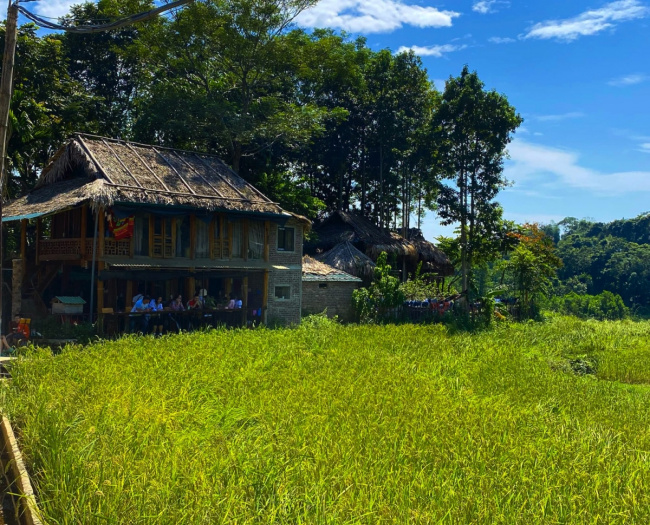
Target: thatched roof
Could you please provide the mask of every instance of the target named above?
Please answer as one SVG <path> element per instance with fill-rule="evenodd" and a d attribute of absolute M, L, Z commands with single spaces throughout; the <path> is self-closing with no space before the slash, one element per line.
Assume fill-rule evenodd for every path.
<path fill-rule="evenodd" d="M 87 135 L 77 135 L 56 152 L 42 172 L 34 191 L 4 207 L 4 221 L 35 213 L 37 208 L 41 213 L 52 213 L 88 200 L 94 206 L 110 206 L 116 203 L 184 206 L 200 209 L 282 214 L 288 214 L 236 174 L 215 156 Z"/>
<path fill-rule="evenodd" d="M 302 267 L 303 281 L 335 281 L 360 282 L 361 279 L 308 256 L 303 256 Z"/>
<path fill-rule="evenodd" d="M 318 256 L 319 261 L 337 269 L 358 277 L 372 277 L 374 273 L 375 263 L 366 255 L 353 246 L 351 243 L 346 241 L 338 244 L 328 251 Z"/>
<path fill-rule="evenodd" d="M 454 271 L 448 257 L 432 243 L 424 239 L 421 231 L 416 229 L 409 230 L 409 240 L 396 233 L 384 230 L 376 226 L 369 220 L 353 213 L 337 211 L 333 213 L 319 225 L 314 228 L 317 235 L 316 247 L 318 251 L 332 250 L 337 246 L 336 252 L 346 255 L 341 243 L 352 245 L 376 260 L 381 252 L 405 258 L 413 263 L 423 262 L 426 269 L 446 275 Z M 340 266 L 333 261 L 326 261 L 330 264 L 349 272 L 344 266 Z M 355 276 L 360 274 L 352 272 Z"/>
<path fill-rule="evenodd" d="M 323 250 L 328 250 L 342 242 L 349 242 L 362 248 L 369 256 L 376 259 L 381 252 L 403 256 L 412 257 L 416 255 L 414 246 L 405 241 L 402 237 L 380 228 L 367 219 L 356 214 L 348 212 L 336 211 L 329 215 L 315 230 L 318 235 L 318 247 Z"/>
<path fill-rule="evenodd" d="M 423 269 L 430 270 L 437 270 L 444 275 L 452 275 L 454 270 L 453 266 L 446 254 L 432 243 L 426 240 L 421 230 L 414 228 L 410 228 L 408 234 L 408 241 L 415 246 L 418 254 L 418 262 L 424 262 Z"/>

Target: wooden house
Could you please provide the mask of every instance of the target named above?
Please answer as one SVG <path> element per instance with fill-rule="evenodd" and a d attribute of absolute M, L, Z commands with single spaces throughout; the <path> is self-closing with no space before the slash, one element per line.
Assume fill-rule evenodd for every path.
<path fill-rule="evenodd" d="M 242 179 L 215 156 L 87 135 L 77 135 L 57 151 L 43 171 L 33 191 L 4 207 L 3 222 L 22 221 L 21 260 L 14 261 L 12 311 L 33 315 L 46 313 L 55 296 L 78 296 L 87 300 L 86 314 L 116 313 L 130 309 L 133 296 L 140 292 L 168 299 L 181 293 L 185 302 L 200 290 L 218 305 L 237 295 L 243 302 L 243 323 L 251 314 L 264 321 L 299 323 L 301 308 L 301 272 L 303 237 L 310 224 L 308 220 L 284 210 Z"/>

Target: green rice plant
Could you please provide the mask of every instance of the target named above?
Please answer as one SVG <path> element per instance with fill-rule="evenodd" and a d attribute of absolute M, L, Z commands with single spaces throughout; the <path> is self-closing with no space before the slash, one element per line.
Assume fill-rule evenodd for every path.
<path fill-rule="evenodd" d="M 452 332 L 442 325 L 348 326 L 315 321 L 296 329 L 217 331 L 156 338 L 131 338 L 66 349 L 56 356 L 42 349 L 20 358 L 13 368 L 13 380 L 2 387 L 2 406 L 15 424 L 46 522 L 60 524 L 126 523 L 130 524 L 223 523 L 287 524 L 650 523 L 650 361 L 647 353 L 650 323 L 581 321 L 574 318 L 555 318 L 545 323 L 504 324 L 480 333 Z M 598 364 L 591 374 L 577 374 L 569 364 L 579 359 Z"/>

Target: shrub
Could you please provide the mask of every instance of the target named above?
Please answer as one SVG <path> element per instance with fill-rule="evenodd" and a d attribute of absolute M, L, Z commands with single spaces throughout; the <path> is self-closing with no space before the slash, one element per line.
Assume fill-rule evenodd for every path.
<path fill-rule="evenodd" d="M 556 297 L 551 300 L 550 307 L 553 310 L 564 314 L 571 315 L 582 318 L 591 318 L 601 320 L 614 320 L 623 319 L 629 316 L 630 312 L 619 295 L 613 293 L 608 291 L 605 291 L 598 295 L 580 295 L 573 292 L 561 297 Z"/>

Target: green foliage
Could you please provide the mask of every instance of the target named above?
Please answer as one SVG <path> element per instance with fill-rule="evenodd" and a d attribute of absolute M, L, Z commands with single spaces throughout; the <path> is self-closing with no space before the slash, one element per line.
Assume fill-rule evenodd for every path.
<path fill-rule="evenodd" d="M 431 121 L 431 139 L 436 145 L 438 171 L 452 184 L 441 184 L 438 189 L 437 212 L 444 224 L 460 223 L 459 245 L 461 284 L 463 293 L 471 293 L 470 274 L 474 265 L 495 251 L 499 239 L 495 233 L 500 230 L 502 210 L 494 198 L 508 184 L 503 175 L 503 163 L 506 156 L 506 147 L 512 139 L 512 134 L 523 121 L 510 104 L 505 96 L 494 91 L 486 91 L 476 72 L 471 73 L 466 65 L 459 77 L 448 79 L 440 104 Z"/>
<path fill-rule="evenodd" d="M 353 292 L 353 305 L 358 315 L 362 322 L 370 322 L 383 320 L 390 310 L 402 305 L 405 298 L 399 279 L 391 275 L 391 267 L 387 261 L 387 254 L 383 251 L 378 258 L 374 272 L 373 280 L 369 288 L 361 288 Z"/>
<path fill-rule="evenodd" d="M 582 295 L 572 292 L 566 295 L 552 298 L 549 304 L 550 309 L 566 315 L 572 315 L 582 318 L 589 318 L 601 320 L 617 320 L 627 318 L 630 314 L 630 310 L 625 305 L 621 297 L 608 291 L 605 291 L 600 294 L 595 296 L 586 294 Z"/>
<path fill-rule="evenodd" d="M 452 333 L 443 326 L 323 326 L 276 330 L 214 331 L 154 339 L 129 337 L 118 341 L 65 349 L 59 356 L 37 351 L 13 364 L 12 381 L 3 383 L 0 402 L 19 432 L 22 448 L 46 523 L 149 523 L 153 520 L 162 523 L 353 523 L 357 524 L 450 523 L 647 523 L 650 519 L 649 410 L 650 358 L 649 323 L 580 321 L 573 318 L 558 318 L 546 323 L 511 324 L 478 334 Z"/>

